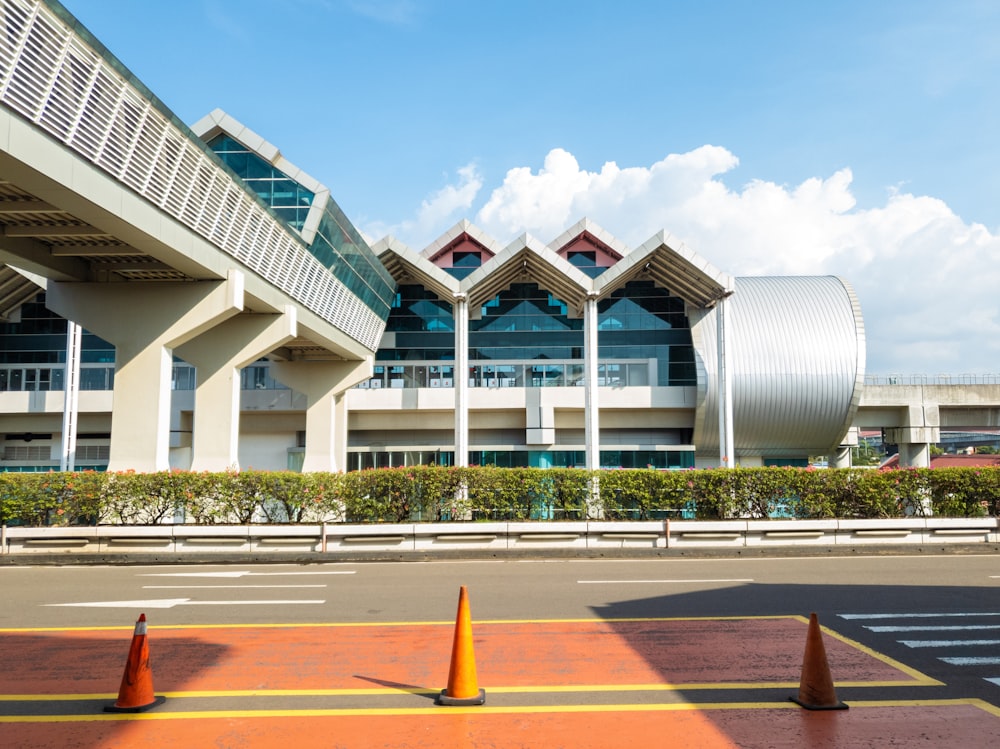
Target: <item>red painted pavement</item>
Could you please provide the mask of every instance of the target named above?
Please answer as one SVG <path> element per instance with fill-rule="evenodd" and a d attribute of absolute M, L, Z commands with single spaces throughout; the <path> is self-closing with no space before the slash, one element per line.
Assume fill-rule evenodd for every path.
<path fill-rule="evenodd" d="M 544 686 L 783 682 L 799 683 L 807 626 L 803 620 L 775 619 L 505 623 L 474 623 L 474 646 L 480 686 Z M 382 626 L 288 627 L 177 629 L 149 627 L 149 645 L 156 692 L 305 689 L 371 689 L 382 685 L 439 689 L 447 682 L 453 624 L 405 624 Z M 6 662 L 0 672 L 0 694 L 89 694 L 115 691 L 121 676 L 132 633 L 88 631 L 2 633 L 0 639 Z M 831 670 L 836 681 L 913 681 L 913 677 L 837 638 L 824 638 Z"/>
<path fill-rule="evenodd" d="M 668 710 L 635 712 L 523 713 L 453 712 L 451 708 L 428 708 L 426 715 L 376 716 L 211 718 L 63 724 L 54 723 L 10 724 L 0 726 L 5 745 L 25 749 L 115 749 L 141 746 L 145 749 L 184 749 L 211 746 L 239 749 L 335 748 L 440 749 L 530 747 L 534 749 L 619 749 L 624 746 L 652 746 L 676 749 L 732 749 L 736 747 L 767 747 L 771 749 L 841 749 L 845 747 L 979 747 L 1000 746 L 1000 718 L 971 705 L 956 704 L 944 706 L 880 707 L 852 707 L 849 711 L 811 712 L 795 708 Z"/>

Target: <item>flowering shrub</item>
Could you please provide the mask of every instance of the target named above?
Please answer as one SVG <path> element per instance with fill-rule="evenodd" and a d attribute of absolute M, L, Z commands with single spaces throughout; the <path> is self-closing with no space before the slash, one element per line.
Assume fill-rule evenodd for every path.
<path fill-rule="evenodd" d="M 309 473 L 241 471 L 218 473 L 171 471 L 144 474 L 132 472 L 0 473 L 0 523 L 12 525 L 106 524 L 129 525 L 186 522 L 199 524 L 349 522 L 353 523 L 491 520 L 655 519 L 798 518 L 888 518 L 927 514 L 945 517 L 997 516 L 1000 512 L 1000 467 L 889 470 L 845 469 L 749 468 L 662 471 L 650 469 L 589 471 L 570 469 L 417 466 L 342 473 Z"/>

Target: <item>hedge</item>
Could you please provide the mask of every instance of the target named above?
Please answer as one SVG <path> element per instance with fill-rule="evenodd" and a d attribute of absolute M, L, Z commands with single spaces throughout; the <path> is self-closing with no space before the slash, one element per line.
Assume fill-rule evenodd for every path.
<path fill-rule="evenodd" d="M 345 522 L 349 523 L 579 520 L 602 518 L 606 520 L 768 518 L 889 518 L 923 514 L 944 517 L 979 517 L 1000 515 L 1000 467 L 891 470 L 846 469 L 749 468 L 660 471 L 651 469 L 588 471 L 580 469 L 504 469 L 492 467 L 457 468 L 422 466 L 341 473 L 243 472 L 207 473 L 173 471 L 153 473 L 107 472 L 0 473 L 0 524 L 33 526 L 79 524 L 141 525 L 163 523 L 225 524 Z"/>

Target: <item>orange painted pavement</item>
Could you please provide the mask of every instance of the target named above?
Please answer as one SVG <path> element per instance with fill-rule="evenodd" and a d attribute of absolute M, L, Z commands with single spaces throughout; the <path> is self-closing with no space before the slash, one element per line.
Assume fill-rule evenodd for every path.
<path fill-rule="evenodd" d="M 793 618 L 753 618 L 729 620 L 590 621 L 474 623 L 474 643 L 480 686 L 542 686 L 799 682 L 807 622 Z M 369 689 L 389 686 L 436 689 L 446 685 L 453 628 L 451 624 L 370 625 L 207 628 L 149 628 L 149 645 L 156 692 L 305 689 Z M 98 629 L 45 632 L 20 631 L 0 633 L 0 644 L 5 654 L 5 668 L 0 671 L 0 694 L 91 694 L 112 691 L 119 682 L 131 634 Z M 852 645 L 830 636 L 825 638 L 828 658 L 837 682 L 915 682 L 914 677 Z"/>
<path fill-rule="evenodd" d="M 811 712 L 792 707 L 672 709 L 668 706 L 641 706 L 649 709 L 570 712 L 490 712 L 488 708 L 427 708 L 422 714 L 326 716 L 232 717 L 163 720 L 144 718 L 113 722 L 19 723 L 2 725 L 5 745 L 22 749 L 112 749 L 141 746 L 147 749 L 186 749 L 213 745 L 230 749 L 313 748 L 460 749 L 465 747 L 571 749 L 618 749 L 623 746 L 654 746 L 675 749 L 731 749 L 742 747 L 837 749 L 844 747 L 1000 747 L 1000 717 L 970 704 L 954 704 L 884 707 L 853 706 L 849 711 Z"/>

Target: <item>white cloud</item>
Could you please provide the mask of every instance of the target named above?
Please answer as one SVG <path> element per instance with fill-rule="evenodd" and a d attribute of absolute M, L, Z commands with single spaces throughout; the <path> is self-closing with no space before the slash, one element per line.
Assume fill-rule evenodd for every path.
<path fill-rule="evenodd" d="M 650 166 L 623 168 L 610 161 L 595 173 L 581 168 L 575 157 L 563 149 L 552 149 L 537 172 L 526 166 L 511 169 L 471 220 L 503 243 L 525 231 L 548 243 L 579 218 L 588 217 L 631 247 L 638 245 L 664 228 L 716 266 L 735 275 L 836 274 L 848 280 L 857 291 L 865 318 L 869 372 L 935 373 L 1000 372 L 1000 237 L 979 224 L 966 224 L 940 199 L 889 190 L 883 206 L 859 207 L 851 191 L 852 171 L 844 168 L 827 177 L 813 177 L 793 187 L 755 179 L 738 189 L 728 188 L 719 178 L 737 166 L 737 157 L 719 146 L 705 146 L 683 154 L 672 154 Z M 456 185 L 439 190 L 421 207 L 417 220 L 401 226 L 399 237 L 419 250 L 456 222 L 458 211 L 471 209 L 483 181 L 471 167 L 464 168 Z"/>
<path fill-rule="evenodd" d="M 407 219 L 397 224 L 371 223 L 362 228 L 364 236 L 380 238 L 387 235 L 392 235 L 409 244 L 415 250 L 419 251 L 439 235 L 470 213 L 475 199 L 482 187 L 483 181 L 475 165 L 471 163 L 456 170 L 457 182 L 440 188 L 423 201 L 414 219 Z"/>

